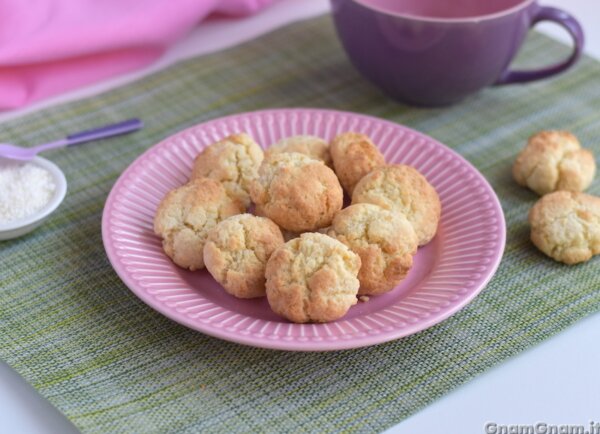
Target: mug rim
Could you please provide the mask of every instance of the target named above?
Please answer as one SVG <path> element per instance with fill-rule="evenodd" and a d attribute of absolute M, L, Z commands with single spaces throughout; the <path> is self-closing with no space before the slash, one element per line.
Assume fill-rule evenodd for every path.
<path fill-rule="evenodd" d="M 438 23 L 460 23 L 477 22 L 496 19 L 505 16 L 509 15 L 527 7 L 538 0 L 523 0 L 516 5 L 511 7 L 494 13 L 474 16 L 470 17 L 450 18 L 441 18 L 407 14 L 405 13 L 393 12 L 380 7 L 369 4 L 365 4 L 365 0 L 350 0 L 370 10 L 392 17 L 415 21 Z"/>

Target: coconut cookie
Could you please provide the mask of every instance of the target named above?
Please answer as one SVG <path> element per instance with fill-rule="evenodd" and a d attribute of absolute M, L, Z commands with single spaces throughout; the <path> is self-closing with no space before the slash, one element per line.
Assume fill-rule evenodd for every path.
<path fill-rule="evenodd" d="M 222 184 L 212 179 L 200 178 L 194 180 L 183 186 L 169 192 L 160 203 L 154 219 L 154 232 L 161 237 L 164 251 L 178 266 L 192 270 L 204 268 L 203 249 L 209 231 L 222 220 L 230 216 L 243 212 L 243 208 L 239 202 L 230 198 Z"/>
<path fill-rule="evenodd" d="M 256 214 L 268 217 L 284 229 L 291 232 L 298 232 L 313 231 L 329 225 L 335 213 L 341 209 L 343 202 L 343 192 L 335 173 L 322 162 L 299 153 L 281 153 L 264 160 L 259 170 L 259 177 L 251 183 L 250 191 L 252 199 L 256 206 Z"/>
<path fill-rule="evenodd" d="M 376 205 L 359 203 L 348 207 L 336 214 L 328 234 L 342 242 L 361 257 L 361 266 L 358 277 L 360 282 L 359 294 L 375 295 L 384 293 L 392 289 L 405 278 L 413 263 L 413 256 L 417 250 L 417 237 L 412 226 L 403 214 L 391 212 Z"/>
<path fill-rule="evenodd" d="M 204 247 L 204 260 L 206 267 L 210 273 L 225 289 L 228 293 L 240 298 L 250 298 L 265 296 L 265 269 L 267 261 L 275 249 L 284 244 L 283 236 L 278 226 L 269 219 L 248 214 L 242 214 L 227 218 L 211 229 Z"/>
<path fill-rule="evenodd" d="M 360 179 L 376 167 L 385 165 L 385 161 L 384 157 L 369 137 L 363 134 L 351 132 L 347 132 L 339 135 L 334 138 L 331 144 L 330 151 L 332 158 L 335 171 L 343 187 L 349 195 L 353 195 L 353 190 Z"/>
<path fill-rule="evenodd" d="M 412 225 L 417 237 L 419 246 L 426 244 L 436 235 L 441 212 L 441 204 L 437 193 L 431 184 L 414 168 L 404 165 L 389 165 L 375 169 L 370 173 L 362 178 L 355 188 L 352 197 L 352 204 L 363 203 L 371 203 L 386 209 L 403 213 Z"/>
<path fill-rule="evenodd" d="M 531 239 L 538 249 L 555 260 L 569 264 L 574 264 L 587 261 L 593 256 L 600 253 L 600 198 L 598 197 L 578 192 L 558 191 L 544 196 L 534 205 L 529 214 L 529 222 L 531 226 Z"/>
<path fill-rule="evenodd" d="M 571 133 L 564 131 L 542 131 L 532 136 L 528 141 L 527 145 L 519 154 L 513 166 L 513 175 L 518 184 L 526 186 L 538 194 L 542 195 L 559 190 L 582 191 L 589 187 L 595 175 L 596 167 L 594 157 L 591 151 L 582 148 L 577 138 Z"/>
<path fill-rule="evenodd" d="M 306 233 L 288 242 L 274 252 L 267 263 L 266 272 L 266 292 L 268 301 L 274 312 L 296 323 L 333 321 L 344 316 L 352 305 L 356 304 L 359 281 L 357 277 L 361 263 L 360 258 L 341 242 L 324 234 L 314 233 Z"/>
<path fill-rule="evenodd" d="M 263 159 L 263 152 L 259 145 L 246 133 L 232 135 L 205 148 L 195 159 L 192 172 L 191 179 L 206 177 L 222 182 L 230 196 L 240 201 L 246 208 L 250 205 L 249 188 L 249 183 L 257 177 L 258 169 Z"/>
<path fill-rule="evenodd" d="M 323 161 L 326 165 L 331 166 L 331 158 L 329 150 L 329 144 L 324 140 L 316 136 L 304 135 L 299 135 L 282 139 L 270 147 L 265 152 L 265 159 L 275 154 L 287 152 L 295 152 L 303 154 L 317 160 Z"/>

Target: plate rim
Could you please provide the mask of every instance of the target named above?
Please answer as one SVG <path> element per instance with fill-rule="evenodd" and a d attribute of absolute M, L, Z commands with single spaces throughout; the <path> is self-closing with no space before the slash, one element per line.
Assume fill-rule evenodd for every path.
<path fill-rule="evenodd" d="M 456 151 L 432 137 L 400 123 L 370 115 L 342 110 L 300 107 L 286 107 L 250 111 L 235 113 L 202 121 L 168 136 L 148 148 L 131 162 L 122 172 L 112 186 L 103 207 L 101 226 L 103 246 L 111 267 L 129 290 L 145 304 L 170 320 L 210 336 L 232 342 L 248 346 L 276 350 L 310 352 L 323 352 L 354 349 L 382 344 L 418 333 L 444 321 L 465 307 L 484 289 L 495 274 L 503 258 L 506 244 L 506 221 L 500 201 L 492 186 L 481 172 L 465 158 Z M 465 295 L 460 301 L 441 313 L 402 328 L 375 335 L 368 335 L 351 339 L 339 339 L 334 341 L 292 341 L 263 339 L 258 341 L 250 335 L 242 335 L 194 321 L 185 316 L 173 317 L 165 305 L 139 288 L 136 282 L 119 267 L 114 265 L 119 262 L 109 235 L 109 205 L 114 202 L 117 192 L 137 163 L 167 142 L 184 135 L 206 124 L 243 116 L 289 113 L 297 111 L 327 114 L 340 114 L 349 115 L 395 127 L 399 126 L 418 137 L 443 148 L 470 168 L 489 193 L 494 212 L 499 216 L 497 249 L 486 276 Z M 326 348 L 322 347 L 326 342 Z"/>

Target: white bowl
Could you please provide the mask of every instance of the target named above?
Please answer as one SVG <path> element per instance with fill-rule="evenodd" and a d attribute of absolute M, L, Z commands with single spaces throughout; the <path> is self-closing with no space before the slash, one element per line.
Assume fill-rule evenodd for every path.
<path fill-rule="evenodd" d="M 36 157 L 30 162 L 49 171 L 55 183 L 56 188 L 53 196 L 48 204 L 34 214 L 18 220 L 12 221 L 6 224 L 0 224 L 0 240 L 7 240 L 21 236 L 32 231 L 40 225 L 52 212 L 56 210 L 63 200 L 66 194 L 67 188 L 67 184 L 65 176 L 59 167 L 50 161 L 40 157 Z"/>

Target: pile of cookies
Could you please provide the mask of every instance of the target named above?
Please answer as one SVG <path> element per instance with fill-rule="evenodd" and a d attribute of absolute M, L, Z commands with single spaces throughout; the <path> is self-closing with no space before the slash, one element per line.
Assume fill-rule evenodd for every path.
<path fill-rule="evenodd" d="M 600 254 L 600 198 L 581 192 L 589 187 L 595 177 L 596 165 L 592 151 L 582 148 L 577 137 L 567 131 L 542 131 L 530 137 L 526 146 L 519 154 L 513 166 L 513 175 L 518 184 L 525 186 L 542 196 L 529 212 L 529 221 L 531 228 L 531 240 L 543 253 L 556 260 L 568 264 L 574 264 L 587 261 L 594 255 Z"/>
<path fill-rule="evenodd" d="M 328 322 L 342 317 L 357 300 L 389 291 L 405 278 L 411 267 L 417 248 L 429 242 L 436 234 L 441 212 L 440 200 L 435 190 L 417 170 L 405 165 L 388 165 L 378 149 L 367 135 L 347 131 L 329 142 L 314 136 L 295 136 L 284 139 L 264 151 L 248 134 L 234 134 L 206 148 L 195 158 L 190 182 L 168 193 L 159 205 L 154 222 L 155 233 L 161 237 L 165 253 L 180 267 L 192 270 L 206 268 L 228 293 L 241 299 L 265 296 L 274 312 L 294 322 Z M 344 190 L 351 199 L 351 205 L 343 209 Z M 249 213 L 254 205 L 254 214 Z"/>

